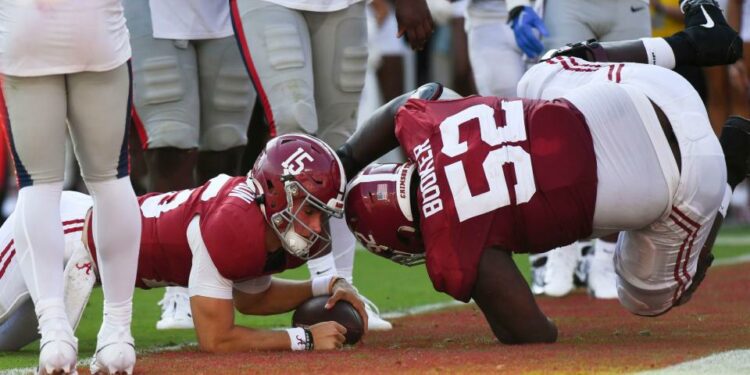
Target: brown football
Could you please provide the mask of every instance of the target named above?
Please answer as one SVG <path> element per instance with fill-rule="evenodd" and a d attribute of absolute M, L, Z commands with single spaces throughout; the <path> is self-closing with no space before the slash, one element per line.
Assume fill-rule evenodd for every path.
<path fill-rule="evenodd" d="M 347 330 L 345 335 L 346 339 L 345 344 L 350 345 L 356 344 L 362 337 L 364 330 L 364 326 L 363 321 L 356 309 L 347 301 L 339 301 L 329 310 L 324 307 L 329 296 L 318 296 L 310 299 L 300 304 L 293 314 L 292 319 L 292 327 L 308 327 L 317 323 L 328 321 L 335 321 L 344 326 Z"/>

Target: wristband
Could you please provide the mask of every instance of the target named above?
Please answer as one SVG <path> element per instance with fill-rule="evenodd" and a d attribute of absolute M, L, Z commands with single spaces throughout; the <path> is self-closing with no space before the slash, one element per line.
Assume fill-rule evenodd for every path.
<path fill-rule="evenodd" d="M 672 70 L 676 64 L 676 58 L 672 48 L 664 38 L 640 38 L 643 44 L 647 55 L 648 64 L 661 66 Z"/>
<path fill-rule="evenodd" d="M 314 350 L 314 339 L 311 331 L 307 328 L 303 328 L 305 334 L 306 340 L 306 344 L 305 349 L 306 351 L 310 351 Z"/>
<path fill-rule="evenodd" d="M 289 336 L 291 344 L 291 351 L 299 351 L 310 350 L 307 348 L 312 346 L 312 341 L 310 331 L 306 329 L 302 328 L 291 328 L 285 330 Z M 308 341 L 308 335 L 310 338 Z"/>
<path fill-rule="evenodd" d="M 322 276 L 313 278 L 311 282 L 312 295 L 315 297 L 319 296 L 330 295 L 331 287 L 332 283 L 335 282 L 334 279 L 338 279 L 340 277 L 333 275 L 329 275 L 327 276 Z"/>

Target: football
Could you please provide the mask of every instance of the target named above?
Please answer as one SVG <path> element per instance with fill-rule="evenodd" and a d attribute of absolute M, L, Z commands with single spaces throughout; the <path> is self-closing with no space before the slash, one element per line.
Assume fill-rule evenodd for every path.
<path fill-rule="evenodd" d="M 363 321 L 356 309 L 347 301 L 339 301 L 329 310 L 324 307 L 329 296 L 318 296 L 310 299 L 300 304 L 293 314 L 292 319 L 292 327 L 308 327 L 317 323 L 328 321 L 335 321 L 347 328 L 345 344 L 350 345 L 356 344 L 362 337 L 364 330 L 364 326 Z"/>

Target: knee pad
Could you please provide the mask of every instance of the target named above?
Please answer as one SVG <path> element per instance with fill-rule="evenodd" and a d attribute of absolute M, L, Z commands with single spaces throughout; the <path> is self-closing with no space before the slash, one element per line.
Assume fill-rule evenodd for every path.
<path fill-rule="evenodd" d="M 212 97 L 207 98 L 202 95 L 202 100 L 210 100 L 213 108 L 218 111 L 223 112 L 236 113 L 245 114 L 244 122 L 248 123 L 249 119 L 256 96 L 250 79 L 247 72 L 238 57 L 237 64 L 226 64 L 222 63 L 217 73 L 215 86 Z"/>
<path fill-rule="evenodd" d="M 136 79 L 139 83 L 136 93 L 137 102 L 142 105 L 153 105 L 179 101 L 185 95 L 186 89 L 183 78 L 181 73 L 178 58 L 171 56 L 164 56 L 160 57 L 147 58 L 142 61 L 136 74 L 142 75 Z"/>
<path fill-rule="evenodd" d="M 213 126 L 205 131 L 202 135 L 201 140 L 201 151 L 224 151 L 236 147 L 247 145 L 247 124 L 243 127 L 229 124 L 222 124 Z"/>
<path fill-rule="evenodd" d="M 276 70 L 292 69 L 293 68 L 299 69 L 305 67 L 305 56 L 303 52 L 303 44 L 300 36 L 301 33 L 297 25 L 286 24 L 270 26 L 265 29 L 263 34 L 266 42 L 266 48 L 270 65 Z"/>
<path fill-rule="evenodd" d="M 635 287 L 618 276 L 617 284 L 618 298 L 622 306 L 633 314 L 643 316 L 657 316 L 669 310 L 672 306 L 672 296 L 673 292 L 668 290 L 647 290 Z"/>
<path fill-rule="evenodd" d="M 317 134 L 319 125 L 317 113 L 314 104 L 315 102 L 312 96 L 312 90 L 306 90 L 310 94 L 306 97 L 296 98 L 288 95 L 284 95 L 284 103 L 274 106 L 274 120 L 277 130 L 277 134 L 284 134 L 292 132 L 305 132 L 311 134 Z M 278 89 L 288 93 L 288 86 L 307 85 L 307 83 L 301 80 L 289 81 L 280 84 Z"/>
<path fill-rule="evenodd" d="M 368 54 L 367 46 L 350 46 L 337 49 L 336 53 L 340 54 L 341 58 L 333 76 L 337 78 L 337 85 L 342 91 L 350 93 L 358 93 L 363 90 L 366 73 Z"/>

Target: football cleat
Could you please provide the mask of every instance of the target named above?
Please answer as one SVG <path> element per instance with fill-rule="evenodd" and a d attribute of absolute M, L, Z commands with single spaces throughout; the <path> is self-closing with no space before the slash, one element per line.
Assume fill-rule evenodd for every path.
<path fill-rule="evenodd" d="M 578 244 L 580 252 L 579 258 L 574 272 L 574 283 L 575 287 L 583 287 L 587 285 L 588 277 L 591 261 L 593 257 L 593 243 L 589 241 L 579 241 Z"/>
<path fill-rule="evenodd" d="M 122 375 L 128 375 L 132 374 L 136 359 L 134 340 L 128 327 L 123 326 L 110 329 L 109 332 L 100 332 L 97 339 L 97 346 L 95 354 L 90 366 L 90 373 L 95 374 Z"/>
<path fill-rule="evenodd" d="M 588 277 L 588 291 L 590 295 L 598 299 L 613 299 L 618 298 L 617 285 L 617 276 L 614 269 L 614 257 L 616 244 L 607 242 L 600 240 L 596 240 L 593 249 L 593 255 L 591 256 Z"/>
<path fill-rule="evenodd" d="M 561 297 L 570 293 L 574 288 L 574 271 L 576 267 L 578 258 L 577 245 L 576 243 L 569 245 L 553 249 L 543 254 L 537 254 L 530 257 L 532 269 L 532 292 L 538 295 L 542 294 L 553 297 Z"/>
<path fill-rule="evenodd" d="M 188 293 L 181 290 L 184 288 L 169 288 L 165 293 L 163 299 L 158 303 L 162 310 L 161 318 L 156 324 L 156 330 L 182 329 L 193 329 L 194 327 Z"/>
<path fill-rule="evenodd" d="M 683 35 L 696 51 L 696 65 L 703 66 L 725 65 L 733 63 L 742 57 L 742 48 L 743 42 L 736 31 L 728 25 L 716 1 L 712 0 L 686 0 L 681 2 L 680 7 L 685 16 L 685 29 L 675 35 Z"/>
<path fill-rule="evenodd" d="M 67 328 L 51 330 L 48 332 L 43 332 L 40 344 L 40 349 L 38 374 L 42 375 L 63 374 L 77 374 L 76 364 L 77 362 L 77 339 L 73 334 L 71 329 Z"/>
<path fill-rule="evenodd" d="M 380 316 L 380 312 L 377 306 L 371 301 L 365 297 L 360 294 L 359 296 L 361 300 L 365 303 L 365 308 L 368 318 L 368 330 L 373 331 L 387 331 L 393 328 L 392 324 L 384 319 Z"/>

